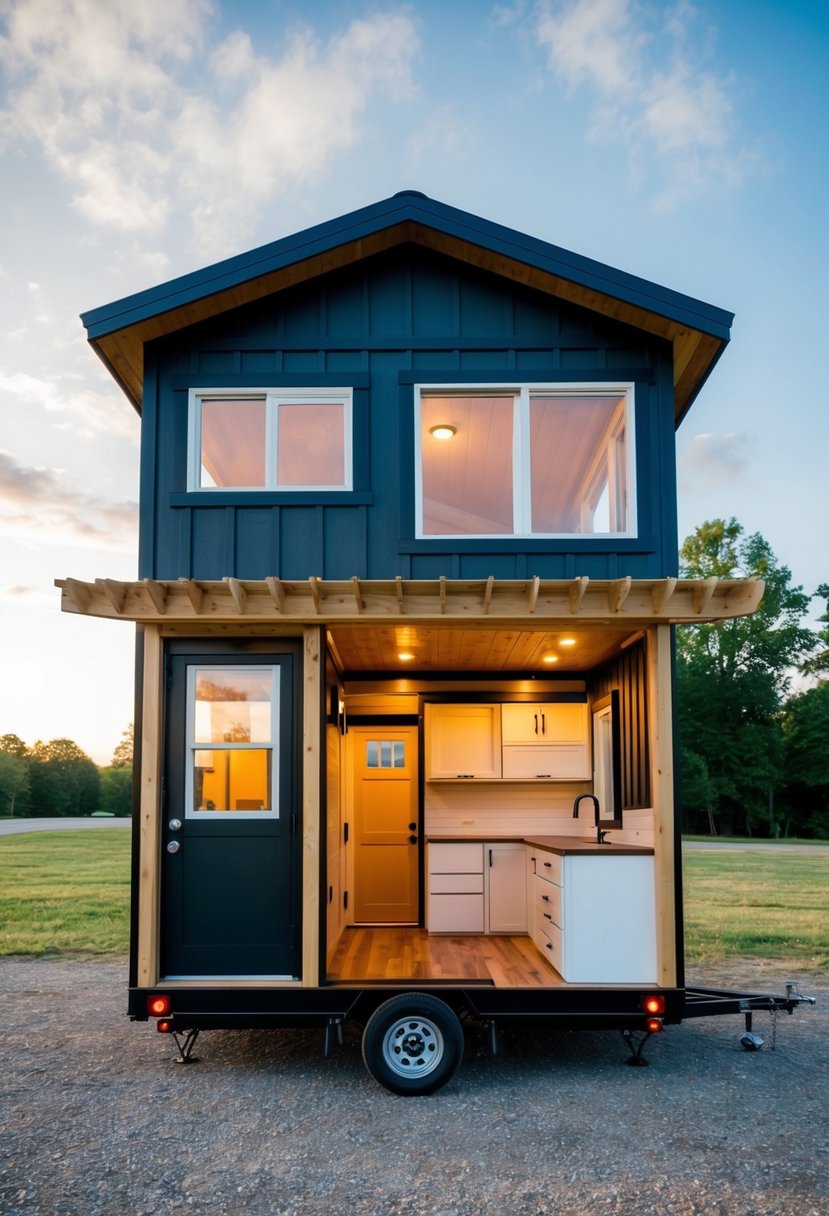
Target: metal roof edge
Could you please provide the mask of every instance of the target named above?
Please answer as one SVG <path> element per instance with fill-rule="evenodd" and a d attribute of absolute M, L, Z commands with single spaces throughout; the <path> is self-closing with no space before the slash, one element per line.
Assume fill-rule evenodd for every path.
<path fill-rule="evenodd" d="M 438 201 L 414 191 L 405 191 L 265 245 L 80 314 L 90 341 L 229 288 L 404 221 L 419 223 L 533 266 L 538 269 L 728 341 L 734 314 L 657 284 Z"/>

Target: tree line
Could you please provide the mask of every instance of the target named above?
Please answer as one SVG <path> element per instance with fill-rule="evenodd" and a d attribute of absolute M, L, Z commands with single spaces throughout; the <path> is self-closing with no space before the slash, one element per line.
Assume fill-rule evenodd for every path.
<path fill-rule="evenodd" d="M 0 735 L 0 815 L 14 817 L 57 817 L 87 815 L 99 811 L 119 816 L 131 814 L 133 745 L 133 729 L 131 725 L 123 733 L 109 766 L 99 767 L 72 739 L 62 738 L 46 742 L 37 741 L 31 748 L 15 734 Z"/>
<path fill-rule="evenodd" d="M 748 535 L 734 518 L 704 522 L 680 549 L 680 574 L 688 578 L 763 578 L 766 592 L 755 614 L 712 624 L 677 627 L 677 690 L 680 733 L 680 794 L 684 831 L 725 835 L 829 837 L 829 584 L 820 584 L 814 596 L 828 602 L 817 631 L 803 625 L 812 597 L 793 584 L 790 570 L 779 562 L 765 539 L 759 534 Z"/>

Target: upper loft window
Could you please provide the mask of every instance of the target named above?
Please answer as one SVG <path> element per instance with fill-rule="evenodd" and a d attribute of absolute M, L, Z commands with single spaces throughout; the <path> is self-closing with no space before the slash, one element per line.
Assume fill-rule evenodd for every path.
<path fill-rule="evenodd" d="M 350 490 L 352 486 L 352 389 L 251 390 L 190 390 L 190 455 L 188 488 L 192 490 Z"/>
<path fill-rule="evenodd" d="M 635 536 L 633 385 L 580 385 L 469 386 L 448 388 L 416 386 L 418 453 L 417 500 L 417 534 L 421 537 L 565 537 L 594 535 Z"/>

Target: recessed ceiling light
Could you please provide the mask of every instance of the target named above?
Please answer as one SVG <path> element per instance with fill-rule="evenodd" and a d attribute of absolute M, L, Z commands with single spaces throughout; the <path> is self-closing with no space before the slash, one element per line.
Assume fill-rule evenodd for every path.
<path fill-rule="evenodd" d="M 406 662 L 414 660 L 415 656 L 414 654 L 409 652 L 404 651 L 398 653 L 398 659 L 401 661 Z"/>
<path fill-rule="evenodd" d="M 429 433 L 436 439 L 442 441 L 447 441 L 452 439 L 457 432 L 457 428 L 450 424 L 439 424 L 429 428 Z"/>
<path fill-rule="evenodd" d="M 543 662 L 549 664 L 555 663 L 559 661 L 559 657 L 554 654 L 548 654 L 543 657 Z"/>
<path fill-rule="evenodd" d="M 568 638 L 560 638 L 559 645 L 563 647 L 571 647 L 576 645 L 576 638 L 566 637 Z"/>

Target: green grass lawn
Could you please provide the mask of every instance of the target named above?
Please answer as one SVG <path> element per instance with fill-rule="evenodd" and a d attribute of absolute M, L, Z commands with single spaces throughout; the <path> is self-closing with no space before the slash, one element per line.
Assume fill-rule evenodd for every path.
<path fill-rule="evenodd" d="M 787 960 L 813 972 L 829 968 L 829 858 L 825 855 L 711 851 L 686 853 L 683 857 L 686 958 L 693 962 L 710 962 L 737 957 Z"/>
<path fill-rule="evenodd" d="M 94 830 L 38 832 L 0 837 L 0 955 L 115 955 L 127 952 L 129 933 L 130 832 L 120 828 Z"/>
<path fill-rule="evenodd" d="M 93 831 L 40 832 L 0 838 L 0 955 L 31 955 L 106 956 L 126 953 L 128 945 L 130 833 L 120 828 Z M 705 851 L 684 855 L 686 954 L 689 961 L 705 963 L 739 957 L 781 959 L 810 971 L 829 970 L 829 856 L 808 854 Z"/>

